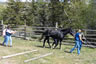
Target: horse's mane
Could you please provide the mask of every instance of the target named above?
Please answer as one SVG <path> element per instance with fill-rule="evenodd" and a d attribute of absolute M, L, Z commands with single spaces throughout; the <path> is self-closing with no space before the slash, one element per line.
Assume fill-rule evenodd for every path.
<path fill-rule="evenodd" d="M 64 28 L 66 29 L 61 29 L 61 31 L 65 31 L 71 28 Z"/>

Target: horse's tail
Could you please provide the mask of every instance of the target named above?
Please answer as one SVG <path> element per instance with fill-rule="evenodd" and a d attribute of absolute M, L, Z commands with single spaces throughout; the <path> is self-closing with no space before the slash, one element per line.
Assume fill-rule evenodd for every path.
<path fill-rule="evenodd" d="M 42 33 L 41 39 L 40 37 L 39 41 L 41 41 L 44 37 L 49 36 L 49 32 L 52 31 L 48 29 L 46 30 Z"/>
<path fill-rule="evenodd" d="M 40 39 L 38 40 L 40 41 L 45 37 L 49 36 L 51 31 L 53 30 L 48 29 L 44 31 Z"/>
<path fill-rule="evenodd" d="M 41 41 L 44 37 L 44 33 L 43 33 L 40 38 L 39 40 L 41 43 Z"/>

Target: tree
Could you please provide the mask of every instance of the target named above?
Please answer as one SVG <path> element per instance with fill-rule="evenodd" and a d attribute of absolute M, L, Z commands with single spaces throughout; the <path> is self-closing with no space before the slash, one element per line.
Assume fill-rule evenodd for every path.
<path fill-rule="evenodd" d="M 8 5 L 6 9 L 3 13 L 2 16 L 3 14 L 3 19 L 5 24 L 16 24 L 14 25 L 20 24 L 24 24 L 24 23 L 21 16 L 22 15 L 21 11 L 22 13 L 22 8 L 24 7 L 24 3 L 20 2 L 20 0 L 9 0 Z"/>
<path fill-rule="evenodd" d="M 25 24 L 31 26 L 51 26 L 55 27 L 55 23 L 58 22 L 59 26 L 63 26 L 64 28 L 67 27 L 73 26 L 73 28 L 90 28 L 90 26 L 93 30 L 93 25 L 95 29 L 95 16 L 96 18 L 95 14 L 96 16 L 95 8 L 95 4 L 92 3 L 94 1 L 92 0 L 91 3 L 91 4 L 86 4 L 86 1 L 88 0 L 84 1 L 86 0 L 66 0 L 62 1 L 56 0 L 52 0 L 49 2 L 43 2 L 43 0 L 41 0 L 37 2 L 34 1 L 36 0 L 32 0 L 32 2 L 22 2 L 19 0 L 9 0 L 7 8 L 4 11 L 2 15 L 4 17 L 2 17 L 4 21 L 5 24 L 13 24 L 17 25 L 20 24 L 18 25 Z"/>
<path fill-rule="evenodd" d="M 6 10 L 6 4 L 4 3 L 2 4 L 0 4 L 0 19 L 1 21 L 3 17 L 2 16 L 3 11 Z"/>
<path fill-rule="evenodd" d="M 68 16 L 67 15 L 68 19 L 72 20 L 71 21 L 71 24 L 66 25 L 69 26 L 70 26 L 70 25 L 74 27 L 72 28 L 86 28 L 86 21 L 84 20 L 86 15 L 84 12 L 85 12 L 88 7 L 88 5 L 84 3 L 87 3 L 85 1 L 77 0 L 73 0 L 75 1 L 71 1 L 70 5 L 69 3 L 64 6 L 65 10 L 66 11 Z"/>
<path fill-rule="evenodd" d="M 63 22 L 65 17 L 64 16 L 64 6 L 63 8 L 64 4 L 60 2 L 59 1 L 59 0 L 56 1 L 52 0 L 50 4 L 49 5 L 49 9 L 50 13 L 51 13 L 49 17 L 49 21 L 51 21 L 52 26 L 55 26 L 55 23 L 58 22 L 59 26 L 62 22 L 62 20 Z"/>
<path fill-rule="evenodd" d="M 85 15 L 86 15 L 84 20 L 85 20 L 87 24 L 87 28 L 90 29 L 96 29 L 96 4 L 95 6 L 96 2 L 95 0 L 91 0 L 89 5 L 86 11 L 85 10 Z"/>

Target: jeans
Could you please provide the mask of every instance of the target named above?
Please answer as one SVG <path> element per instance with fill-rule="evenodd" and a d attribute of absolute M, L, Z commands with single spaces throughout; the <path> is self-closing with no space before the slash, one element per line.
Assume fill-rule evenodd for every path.
<path fill-rule="evenodd" d="M 78 56 L 80 53 L 80 41 L 76 41 L 75 44 L 75 46 L 70 50 L 71 54 L 75 49 L 76 47 L 77 49 Z"/>
<path fill-rule="evenodd" d="M 3 46 L 6 41 L 6 36 L 4 36 L 4 37 Z"/>
<path fill-rule="evenodd" d="M 82 41 L 80 41 L 80 49 L 79 47 L 80 51 L 82 47 Z"/>
<path fill-rule="evenodd" d="M 8 45 L 8 41 L 10 41 L 10 46 L 12 46 L 12 40 L 11 36 L 7 36 L 6 34 L 6 47 Z"/>

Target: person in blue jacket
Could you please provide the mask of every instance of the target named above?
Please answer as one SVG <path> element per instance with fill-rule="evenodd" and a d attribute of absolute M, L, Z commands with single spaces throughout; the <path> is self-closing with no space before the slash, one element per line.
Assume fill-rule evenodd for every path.
<path fill-rule="evenodd" d="M 12 47 L 12 39 L 11 35 L 15 33 L 15 31 L 12 31 L 10 28 L 10 26 L 7 26 L 7 28 L 5 32 L 6 34 L 5 38 L 6 37 L 5 41 L 6 39 L 5 44 L 6 42 L 6 46 L 8 46 L 8 41 L 10 41 L 10 47 Z"/>
<path fill-rule="evenodd" d="M 82 32 L 80 28 L 75 35 L 75 45 L 70 51 L 71 54 L 75 49 L 76 47 L 77 49 L 78 56 L 80 54 L 81 44 L 83 41 L 81 36 L 81 32 Z"/>

